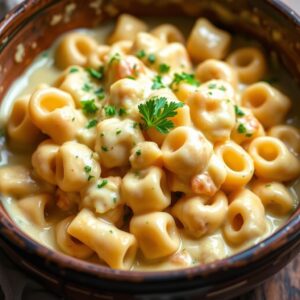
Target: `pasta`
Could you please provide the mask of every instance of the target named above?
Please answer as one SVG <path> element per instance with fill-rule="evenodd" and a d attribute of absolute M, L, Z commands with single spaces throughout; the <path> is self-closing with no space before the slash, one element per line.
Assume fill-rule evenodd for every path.
<path fill-rule="evenodd" d="M 0 135 L 0 199 L 12 219 L 33 239 L 48 247 L 78 259 L 120 270 L 142 270 L 184 268 L 214 262 L 234 254 L 258 243 L 279 228 L 299 204 L 300 136 L 294 110 L 290 112 L 295 88 L 281 88 L 286 81 L 282 69 L 278 75 L 260 47 L 238 39 L 203 18 L 197 20 L 188 37 L 182 27 L 164 22 L 152 24 L 127 14 L 118 16 L 113 31 L 110 23 L 102 29 L 69 32 L 60 38 L 47 57 L 39 58 L 21 78 L 29 84 L 23 89 L 24 83 L 13 85 L 3 105 L 4 135 Z"/>

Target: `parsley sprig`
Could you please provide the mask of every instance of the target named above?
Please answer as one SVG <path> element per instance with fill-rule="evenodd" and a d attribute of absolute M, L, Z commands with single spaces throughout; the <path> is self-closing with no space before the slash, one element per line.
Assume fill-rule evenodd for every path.
<path fill-rule="evenodd" d="M 200 82 L 197 80 L 193 74 L 189 74 L 185 72 L 181 72 L 183 73 L 176 73 L 175 72 L 174 77 L 170 85 L 170 86 L 173 90 L 175 84 L 176 86 L 182 82 L 184 82 L 194 86 L 200 86 Z"/>
<path fill-rule="evenodd" d="M 167 102 L 166 97 L 161 97 L 155 96 L 150 98 L 147 102 L 143 103 L 138 106 L 139 111 L 142 116 L 143 124 L 140 126 L 145 129 L 154 128 L 158 131 L 163 134 L 167 134 L 170 130 L 170 129 L 174 128 L 174 123 L 167 118 L 174 117 L 177 113 L 177 109 L 183 106 L 183 103 L 179 102 Z"/>

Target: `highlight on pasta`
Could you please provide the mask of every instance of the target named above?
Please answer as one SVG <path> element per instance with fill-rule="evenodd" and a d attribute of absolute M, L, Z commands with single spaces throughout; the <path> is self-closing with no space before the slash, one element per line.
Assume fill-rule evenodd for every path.
<path fill-rule="evenodd" d="M 35 76 L 26 89 L 19 89 L 16 98 L 12 99 L 2 142 L 0 176 L 0 191 L 3 204 L 17 225 L 34 240 L 50 248 L 75 258 L 122 270 L 143 270 L 184 268 L 209 263 L 232 255 L 258 243 L 278 229 L 291 214 L 299 202 L 296 182 L 300 174 L 300 131 L 287 118 L 292 106 L 291 98 L 280 83 L 274 84 L 266 79 L 273 72 L 262 47 L 257 43 L 241 43 L 227 31 L 217 27 L 206 18 L 198 18 L 186 37 L 180 28 L 180 24 L 164 23 L 154 26 L 134 16 L 123 14 L 118 19 L 112 32 L 105 36 L 106 29 L 73 31 L 62 36 L 45 56 L 37 57 L 41 67 L 31 67 L 20 78 Z"/>

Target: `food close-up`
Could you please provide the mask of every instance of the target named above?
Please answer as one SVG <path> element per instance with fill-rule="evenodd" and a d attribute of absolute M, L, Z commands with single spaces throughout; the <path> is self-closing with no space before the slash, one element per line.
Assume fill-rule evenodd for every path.
<path fill-rule="evenodd" d="M 93 28 L 86 27 L 72 28 L 56 36 L 48 47 L 42 50 L 11 83 L 2 99 L 0 109 L 0 194 L 3 208 L 18 230 L 38 247 L 72 261 L 113 270 L 117 274 L 157 274 L 199 267 L 204 269 L 240 255 L 240 260 L 254 247 L 263 248 L 274 235 L 285 227 L 299 209 L 300 193 L 299 179 L 300 173 L 299 84 L 285 68 L 277 52 L 254 37 L 231 31 L 209 16 L 186 17 L 151 17 L 121 12 L 115 18 Z M 27 49 L 20 42 L 14 54 L 14 61 L 22 65 Z M 69 22 L 74 9 L 63 16 L 53 15 L 50 23 Z"/>

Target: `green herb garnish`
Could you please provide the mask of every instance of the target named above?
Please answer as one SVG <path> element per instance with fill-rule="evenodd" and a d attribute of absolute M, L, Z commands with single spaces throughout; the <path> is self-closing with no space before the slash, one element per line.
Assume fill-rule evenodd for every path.
<path fill-rule="evenodd" d="M 97 189 L 98 187 L 99 189 L 105 186 L 106 184 L 107 186 L 108 180 L 104 179 L 105 180 L 101 180 L 103 181 L 97 185 Z"/>
<path fill-rule="evenodd" d="M 98 121 L 95 119 L 93 119 L 89 121 L 86 127 L 88 129 L 92 128 L 96 126 Z"/>
<path fill-rule="evenodd" d="M 244 124 L 240 123 L 237 128 L 238 133 L 243 134 L 247 133 L 247 130 Z"/>
<path fill-rule="evenodd" d="M 116 131 L 116 135 L 119 135 L 122 131 L 119 129 Z"/>
<path fill-rule="evenodd" d="M 136 156 L 140 156 L 141 154 L 141 149 L 139 149 L 135 152 Z"/>
<path fill-rule="evenodd" d="M 90 76 L 96 79 L 101 80 L 103 79 L 104 75 L 104 68 L 102 65 L 99 69 L 99 70 L 94 69 L 90 67 L 88 68 L 86 68 L 86 70 Z"/>
<path fill-rule="evenodd" d="M 75 73 L 79 71 L 78 68 L 75 67 L 71 67 L 69 71 L 69 73 Z"/>
<path fill-rule="evenodd" d="M 136 54 L 136 56 L 140 59 L 145 57 L 146 55 L 145 51 L 142 49 L 143 50 L 139 50 Z"/>
<path fill-rule="evenodd" d="M 107 152 L 108 152 L 108 148 L 105 146 L 101 146 L 102 151 Z"/>
<path fill-rule="evenodd" d="M 82 88 L 83 91 L 90 92 L 92 88 L 92 86 L 88 83 L 84 83 L 83 87 Z"/>
<path fill-rule="evenodd" d="M 162 81 L 162 77 L 159 75 L 158 75 L 154 77 L 152 87 L 151 85 L 151 89 L 155 90 L 160 89 L 165 87 L 165 86 Z"/>
<path fill-rule="evenodd" d="M 155 54 L 151 54 L 148 56 L 148 60 L 150 64 L 151 64 L 155 63 L 156 59 L 156 58 Z"/>
<path fill-rule="evenodd" d="M 245 113 L 236 105 L 234 105 L 235 113 L 237 117 L 241 117 L 245 115 Z"/>
<path fill-rule="evenodd" d="M 95 91 L 95 95 L 97 96 L 97 99 L 101 101 L 102 100 L 105 98 L 105 92 L 103 88 L 99 88 Z"/>
<path fill-rule="evenodd" d="M 105 115 L 111 117 L 115 116 L 116 112 L 116 108 L 113 106 L 109 105 L 104 107 Z"/>
<path fill-rule="evenodd" d="M 95 100 L 93 99 L 89 99 L 91 100 L 85 100 L 81 101 L 82 111 L 83 109 L 84 113 L 89 114 L 95 114 L 97 112 L 98 108 L 95 104 Z"/>
<path fill-rule="evenodd" d="M 119 53 L 115 53 L 110 59 L 109 61 L 109 65 L 113 64 L 112 63 L 120 61 L 121 57 Z"/>
<path fill-rule="evenodd" d="M 173 80 L 170 85 L 170 86 L 172 89 L 174 85 L 178 85 L 179 84 L 182 82 L 184 82 L 194 86 L 200 86 L 200 82 L 197 80 L 193 74 L 189 74 L 184 72 L 180 73 L 175 73 L 174 76 Z"/>
<path fill-rule="evenodd" d="M 159 72 L 163 74 L 164 73 L 168 73 L 170 69 L 170 66 L 164 63 L 162 64 L 160 64 L 159 67 Z"/>
<path fill-rule="evenodd" d="M 121 117 L 127 114 L 127 112 L 125 108 L 120 108 L 118 113 L 120 117 L 121 115 Z"/>
<path fill-rule="evenodd" d="M 145 123 L 141 124 L 142 128 L 147 129 L 153 127 L 161 133 L 166 134 L 170 131 L 170 129 L 174 128 L 174 123 L 167 118 L 174 117 L 177 113 L 177 109 L 183 106 L 183 103 L 179 102 L 170 102 L 168 103 L 166 98 L 162 97 L 154 96 L 146 102 L 139 105 L 138 108 L 144 122 Z"/>

